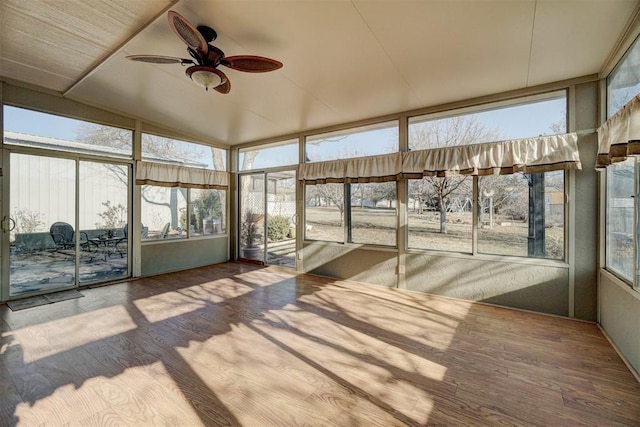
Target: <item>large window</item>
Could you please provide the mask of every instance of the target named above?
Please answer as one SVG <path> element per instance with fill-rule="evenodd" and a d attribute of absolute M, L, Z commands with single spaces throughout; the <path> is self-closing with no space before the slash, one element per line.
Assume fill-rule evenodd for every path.
<path fill-rule="evenodd" d="M 408 244 L 409 248 L 426 249 L 471 253 L 472 249 L 473 202 L 472 197 L 472 191 L 473 181 L 472 177 L 457 176 L 455 177 L 426 177 L 420 180 L 412 179 L 408 181 Z"/>
<path fill-rule="evenodd" d="M 629 101 L 640 92 L 640 38 L 638 38 L 629 49 L 614 71 L 610 75 L 607 81 L 607 116 L 611 117 Z"/>
<path fill-rule="evenodd" d="M 566 91 L 559 91 L 532 97 L 512 100 L 508 104 L 502 103 L 488 104 L 482 108 L 464 109 L 447 113 L 446 118 L 439 115 L 429 115 L 409 118 L 409 149 L 413 150 L 468 145 L 503 140 L 524 138 L 565 133 L 567 129 L 566 120 Z"/>
<path fill-rule="evenodd" d="M 556 259 L 564 259 L 564 171 L 555 171 L 546 173 L 480 177 L 478 184 L 479 227 L 478 234 L 478 253 Z"/>
<path fill-rule="evenodd" d="M 305 214 L 306 219 L 305 228 L 305 238 L 309 240 L 318 240 L 344 243 L 344 184 L 329 183 L 325 184 L 310 185 L 305 188 Z"/>
<path fill-rule="evenodd" d="M 394 153 L 399 150 L 398 139 L 398 122 L 394 121 L 375 125 L 356 128 L 346 131 L 328 133 L 307 137 L 305 144 L 305 162 L 314 162 Z"/>
<path fill-rule="evenodd" d="M 126 277 L 129 273 L 129 249 L 124 228 L 129 222 L 129 193 L 132 150 L 132 131 L 82 121 L 4 105 L 4 133 L 8 170 L 4 174 L 9 183 L 9 193 L 4 195 L 8 203 L 10 224 L 9 243 L 8 295 L 13 296 L 52 291 L 81 284 L 101 282 Z"/>
<path fill-rule="evenodd" d="M 625 161 L 611 164 L 606 171 L 606 187 L 605 240 L 606 244 L 605 255 L 605 265 L 608 270 L 638 287 L 640 283 L 638 278 L 634 277 L 634 258 L 637 265 L 640 254 L 637 235 L 638 229 L 638 192 L 640 176 L 638 162 L 636 157 L 629 157 Z M 607 117 L 612 116 L 640 92 L 640 38 L 636 40 L 607 79 Z"/>
<path fill-rule="evenodd" d="M 297 165 L 299 161 L 299 144 L 297 139 L 282 142 L 275 144 L 249 148 L 239 150 L 239 170 L 243 171 L 261 169 L 292 165 Z"/>
<path fill-rule="evenodd" d="M 131 130 L 107 126 L 45 113 L 8 106 L 4 106 L 4 121 L 7 125 L 4 134 L 5 144 L 27 147 L 69 152 L 88 155 L 131 159 L 132 155 L 133 134 Z"/>
<path fill-rule="evenodd" d="M 306 185 L 305 218 L 305 239 L 389 246 L 396 246 L 397 212 L 396 182 L 360 182 L 351 184 L 333 183 Z M 398 153 L 398 121 L 393 121 L 370 126 L 358 127 L 347 131 L 333 132 L 306 138 L 305 147 L 305 158 L 307 163 Z"/>
<path fill-rule="evenodd" d="M 564 171 L 536 174 L 521 174 L 474 177 L 455 176 L 431 177 L 408 181 L 408 248 L 472 253 L 472 238 L 474 207 L 478 222 L 477 253 L 559 259 L 564 259 L 564 212 L 565 204 Z M 409 150 L 420 150 L 472 145 L 496 141 L 565 133 L 567 128 L 566 119 L 566 91 L 559 91 L 542 95 L 486 105 L 481 108 L 464 109 L 440 114 L 409 118 Z M 478 183 L 477 199 L 473 201 L 473 186 Z"/>
<path fill-rule="evenodd" d="M 634 205 L 635 195 L 634 183 L 636 167 L 634 157 L 622 162 L 613 164 L 607 168 L 607 200 L 606 223 L 606 267 L 630 281 L 633 281 L 634 233 Z"/>
<path fill-rule="evenodd" d="M 397 221 L 396 202 L 396 182 L 387 182 L 385 183 L 373 183 L 351 184 L 347 187 L 350 192 L 349 216 L 349 241 L 354 243 L 392 246 L 396 246 L 396 225 Z"/>
<path fill-rule="evenodd" d="M 151 241 L 186 238 L 226 233 L 226 190 L 190 188 L 176 186 L 170 187 L 151 185 L 142 185 L 141 192 L 142 241 Z M 142 158 L 147 162 L 181 167 L 222 171 L 226 170 L 227 151 L 220 148 L 148 134 L 142 134 Z"/>
<path fill-rule="evenodd" d="M 206 145 L 153 135 L 144 133 L 142 136 L 142 159 L 150 162 L 176 164 L 185 166 L 222 171 L 227 170 L 226 162 L 227 152 L 223 149 Z"/>

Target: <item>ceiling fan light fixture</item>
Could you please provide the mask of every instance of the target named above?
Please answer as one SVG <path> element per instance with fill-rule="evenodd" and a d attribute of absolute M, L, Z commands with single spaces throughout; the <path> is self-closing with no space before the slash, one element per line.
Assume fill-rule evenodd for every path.
<path fill-rule="evenodd" d="M 186 74 L 198 85 L 208 90 L 210 88 L 214 88 L 224 83 L 225 79 L 219 74 L 217 70 L 213 67 L 201 65 L 197 65 L 189 67 L 186 71 Z"/>

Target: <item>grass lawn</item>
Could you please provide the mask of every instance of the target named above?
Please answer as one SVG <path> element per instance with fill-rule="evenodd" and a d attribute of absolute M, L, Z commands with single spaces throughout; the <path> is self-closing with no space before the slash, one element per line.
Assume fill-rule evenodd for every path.
<path fill-rule="evenodd" d="M 447 234 L 440 232 L 439 214 L 434 212 L 426 212 L 421 215 L 411 212 L 408 219 L 408 244 L 409 248 L 426 249 L 470 253 L 472 249 L 472 213 L 448 213 L 447 218 Z M 527 257 L 528 222 L 496 219 L 492 228 L 485 227 L 478 230 L 478 252 L 492 254 Z M 394 209 L 366 209 L 354 208 L 352 212 L 352 242 L 396 246 L 396 213 Z M 340 242 L 344 242 L 344 231 L 341 225 L 339 209 L 333 207 L 306 208 L 306 239 Z M 562 227 L 547 227 L 545 231 L 545 242 L 547 258 L 562 259 L 564 248 L 564 231 Z"/>

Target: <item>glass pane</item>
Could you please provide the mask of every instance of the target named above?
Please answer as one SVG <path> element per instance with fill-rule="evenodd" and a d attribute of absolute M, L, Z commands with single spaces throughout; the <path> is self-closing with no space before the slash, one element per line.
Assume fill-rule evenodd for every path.
<path fill-rule="evenodd" d="M 186 195 L 187 197 L 187 189 L 175 187 L 163 187 L 144 185 L 141 190 L 142 200 L 141 206 L 142 228 L 142 241 L 154 241 L 158 240 L 186 238 L 187 234 L 184 229 L 180 226 L 181 221 L 181 217 L 186 216 L 187 208 Z"/>
<path fill-rule="evenodd" d="M 633 257 L 634 249 L 633 245 L 634 219 L 634 166 L 635 162 L 632 157 L 623 162 L 613 164 L 607 168 L 607 197 L 606 234 L 606 267 L 614 271 L 629 280 L 633 280 Z"/>
<path fill-rule="evenodd" d="M 623 106 L 640 92 L 640 53 L 640 38 L 638 38 L 624 56 L 609 77 L 607 83 L 607 115 L 610 117 L 623 107 Z"/>
<path fill-rule="evenodd" d="M 127 237 L 129 167 L 122 165 L 81 161 L 79 167 L 79 201 L 80 213 L 79 222 L 81 234 L 89 243 L 86 248 L 93 253 L 85 262 L 81 261 L 79 268 L 80 282 L 91 282 L 111 280 L 128 276 L 128 251 L 129 245 Z"/>
<path fill-rule="evenodd" d="M 476 144 L 496 141 L 565 133 L 567 129 L 566 120 L 566 93 L 563 91 L 545 95 L 543 99 L 533 100 L 513 100 L 509 105 L 495 104 L 489 104 L 480 110 L 476 108 L 447 112 L 448 117 L 441 118 L 430 115 L 409 118 L 409 149 L 414 150 Z"/>
<path fill-rule="evenodd" d="M 76 234 L 74 230 L 76 198 L 75 187 L 76 162 L 72 160 L 11 153 L 10 158 L 10 217 L 15 223 L 15 227 L 10 233 L 10 296 L 15 296 L 75 286 Z M 91 255 L 88 251 L 88 243 L 85 236 L 81 234 L 80 238 L 81 254 L 81 262 L 87 262 Z"/>
<path fill-rule="evenodd" d="M 14 107 L 4 106 L 5 134 L 5 144 L 86 154 L 122 158 L 132 158 L 132 131 L 124 129 L 96 124 L 49 114 Z"/>
<path fill-rule="evenodd" d="M 319 184 L 305 186 L 305 239 L 310 240 L 318 240 L 344 243 L 344 228 L 343 224 L 344 212 L 344 184 Z"/>
<path fill-rule="evenodd" d="M 331 160 L 395 153 L 399 150 L 398 135 L 398 121 L 393 121 L 380 124 L 307 137 L 305 145 L 305 154 L 306 162 L 326 161 Z"/>
<path fill-rule="evenodd" d="M 264 213 L 265 192 L 264 187 L 264 174 L 240 175 L 240 257 L 244 259 L 252 260 L 264 262 Z"/>
<path fill-rule="evenodd" d="M 296 237 L 295 233 L 296 209 L 296 183 L 294 170 L 284 172 L 267 173 L 267 263 L 295 268 L 296 264 Z"/>
<path fill-rule="evenodd" d="M 142 159 L 146 161 L 161 163 L 177 164 L 184 166 L 214 170 L 226 171 L 226 158 L 227 154 L 226 150 L 201 144 L 189 142 L 142 133 Z"/>
<path fill-rule="evenodd" d="M 190 222 L 190 236 L 199 236 L 226 233 L 226 192 L 221 190 L 207 189 L 190 189 L 190 209 L 191 213 Z M 184 230 L 186 226 L 186 218 L 181 217 L 181 226 Z"/>
<path fill-rule="evenodd" d="M 429 249 L 470 253 L 472 249 L 472 230 L 473 226 L 472 197 L 472 177 L 426 177 L 420 180 L 408 180 L 408 244 L 409 248 Z"/>
<path fill-rule="evenodd" d="M 564 259 L 564 173 L 559 171 L 541 174 L 521 174 L 480 177 L 478 186 L 479 210 L 478 250 L 481 253 L 541 258 Z"/>
<path fill-rule="evenodd" d="M 239 150 L 239 170 L 243 171 L 247 170 L 260 169 L 298 164 L 299 160 L 298 150 L 299 146 L 298 139 L 267 146 L 263 146 Z"/>
<path fill-rule="evenodd" d="M 350 184 L 350 191 L 351 237 L 350 241 L 354 243 L 396 246 L 397 213 L 396 208 L 396 182 L 391 182 L 381 183 Z"/>

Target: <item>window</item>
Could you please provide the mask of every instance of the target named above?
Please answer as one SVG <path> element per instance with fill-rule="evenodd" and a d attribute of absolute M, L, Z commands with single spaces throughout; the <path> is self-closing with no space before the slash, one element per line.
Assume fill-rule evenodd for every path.
<path fill-rule="evenodd" d="M 350 201 L 348 213 L 349 223 L 349 242 L 354 243 L 392 246 L 396 246 L 396 226 L 397 222 L 396 201 L 396 182 L 391 182 L 381 183 L 349 184 L 348 189 L 350 193 Z"/>
<path fill-rule="evenodd" d="M 226 191 L 221 190 L 155 186 L 143 185 L 141 190 L 142 198 L 141 210 L 142 224 L 142 237 L 143 241 L 174 239 L 221 234 L 226 232 Z"/>
<path fill-rule="evenodd" d="M 130 159 L 132 155 L 133 134 L 131 130 L 101 125 L 84 121 L 4 105 L 4 121 L 8 126 L 4 133 L 5 144 L 69 152 L 95 156 L 100 156 Z"/>
<path fill-rule="evenodd" d="M 408 180 L 408 203 L 407 207 L 408 217 L 408 248 L 429 249 L 471 253 L 472 249 L 473 207 L 472 195 L 473 177 L 457 176 L 455 177 L 426 177 L 420 180 L 414 179 Z"/>
<path fill-rule="evenodd" d="M 640 70 L 640 37 L 633 44 L 608 78 L 607 81 L 607 116 L 611 117 L 629 101 L 640 92 L 640 73 L 637 72 Z"/>
<path fill-rule="evenodd" d="M 297 139 L 275 144 L 244 149 L 239 150 L 239 158 L 238 167 L 240 171 L 261 169 L 291 165 L 297 165 L 299 161 L 299 144 Z"/>
<path fill-rule="evenodd" d="M 484 106 L 479 111 L 478 107 L 471 109 L 463 109 L 447 113 L 447 117 L 432 115 L 413 117 L 409 119 L 409 150 L 436 148 L 475 144 L 497 141 L 566 133 L 566 91 L 560 91 L 538 96 L 512 100 L 508 104 L 502 103 L 495 103 Z"/>
<path fill-rule="evenodd" d="M 158 186 L 144 185 L 141 190 L 142 197 L 141 210 L 143 240 L 157 240 L 187 238 L 186 230 L 179 224 L 186 224 L 184 219 L 187 213 L 187 189 L 176 187 L 162 187 Z"/>
<path fill-rule="evenodd" d="M 478 223 L 477 253 L 564 260 L 564 212 L 565 206 L 564 171 L 537 174 L 521 174 L 474 177 L 455 176 L 431 177 L 408 181 L 408 248 L 463 252 L 471 253 L 473 249 L 473 218 L 475 205 Z M 497 141 L 566 133 L 566 91 L 560 91 L 519 99 L 439 114 L 409 118 L 409 150 L 422 150 L 487 143 Z M 477 200 L 473 200 L 473 186 L 478 183 Z"/>
<path fill-rule="evenodd" d="M 606 247 L 606 267 L 629 281 L 633 281 L 634 233 L 634 184 L 635 158 L 630 158 L 623 162 L 613 164 L 607 168 Z"/>
<path fill-rule="evenodd" d="M 638 161 L 634 156 L 628 158 L 624 161 L 609 165 L 606 170 L 605 255 L 605 265 L 607 269 L 638 287 L 639 281 L 634 275 L 634 259 L 640 260 L 639 255 L 637 234 L 637 190 L 640 177 Z M 637 70 L 640 69 L 640 37 L 632 45 L 607 79 L 607 116 L 611 117 L 640 92 L 640 75 Z"/>
<path fill-rule="evenodd" d="M 190 189 L 190 211 L 189 236 L 200 236 L 218 234 L 226 232 L 225 210 L 226 204 L 226 192 L 221 190 L 209 189 Z M 181 218 L 181 228 L 187 229 L 186 218 Z"/>
<path fill-rule="evenodd" d="M 553 259 L 564 259 L 564 171 L 554 171 L 545 173 L 479 177 L 478 187 L 478 206 L 479 212 L 478 253 Z"/>
<path fill-rule="evenodd" d="M 158 163 L 166 163 L 197 168 L 203 168 L 213 170 L 223 171 L 227 170 L 226 164 L 227 152 L 223 149 L 202 144 L 195 143 L 143 133 L 142 138 L 142 159 L 146 161 Z"/>
<path fill-rule="evenodd" d="M 305 162 L 315 162 L 393 153 L 399 151 L 398 134 L 398 121 L 393 121 L 380 124 L 324 134 L 307 137 L 305 145 Z"/>
<path fill-rule="evenodd" d="M 190 187 L 203 184 L 197 180 L 175 181 L 185 182 L 182 187 L 169 187 L 153 185 L 157 182 L 148 182 L 141 187 L 142 241 L 150 241 L 172 239 L 181 239 L 226 233 L 226 190 L 195 188 Z M 146 165 L 157 166 L 171 170 L 187 171 L 191 168 L 213 170 L 222 173 L 226 170 L 227 151 L 220 148 L 148 134 L 142 134 L 142 157 Z M 175 177 L 163 178 L 159 181 L 173 183 Z"/>
<path fill-rule="evenodd" d="M 305 206 L 306 219 L 305 230 L 305 239 L 331 241 L 364 244 L 396 246 L 397 212 L 396 182 L 360 182 L 351 184 L 325 183 L 305 186 L 306 201 Z M 398 121 L 392 121 L 379 124 L 307 137 L 305 144 L 305 153 L 306 163 L 357 158 L 379 155 L 398 153 Z M 337 178 L 343 183 L 345 177 Z"/>
<path fill-rule="evenodd" d="M 132 131 L 4 105 L 4 142 L 11 148 L 5 152 L 8 168 L 5 172 L 10 191 L 5 195 L 13 228 L 9 234 L 9 295 L 13 296 L 54 290 L 81 284 L 95 283 L 129 276 L 128 243 L 124 235 L 124 225 L 129 222 L 129 186 L 131 181 Z"/>
<path fill-rule="evenodd" d="M 305 239 L 310 240 L 318 240 L 344 243 L 344 184 L 318 184 L 316 185 L 308 185 L 305 189 L 305 215 L 306 219 L 305 228 Z"/>

